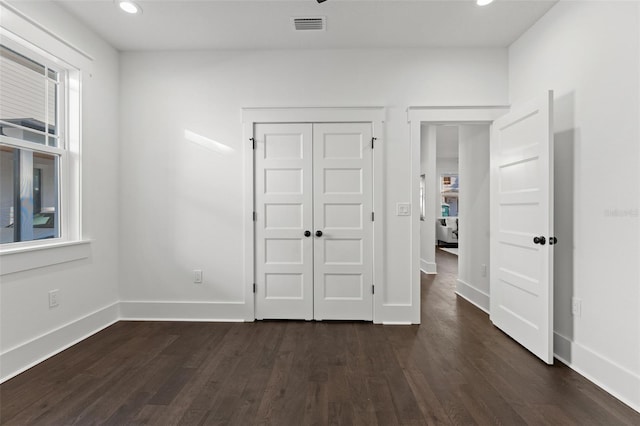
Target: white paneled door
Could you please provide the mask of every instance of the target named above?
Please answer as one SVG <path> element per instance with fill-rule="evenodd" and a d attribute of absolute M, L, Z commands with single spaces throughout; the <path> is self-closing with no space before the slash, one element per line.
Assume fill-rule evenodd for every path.
<path fill-rule="evenodd" d="M 552 110 L 553 92 L 548 93 L 528 104 L 511 107 L 511 112 L 495 121 L 492 126 L 491 155 L 491 293 L 490 314 L 493 323 L 537 356 L 547 363 L 553 363 L 553 245 L 556 241 L 553 232 L 553 154 Z"/>
<path fill-rule="evenodd" d="M 255 245 L 256 255 L 256 319 L 273 318 L 302 319 L 313 319 L 313 238 L 305 236 L 305 231 L 313 228 L 312 198 L 313 194 L 312 175 L 312 129 L 310 124 L 260 124 L 255 127 L 255 155 L 256 237 Z"/>
<path fill-rule="evenodd" d="M 256 269 L 256 319 L 338 319 L 371 320 L 373 308 L 372 289 L 372 171 L 371 123 L 324 123 L 320 124 L 258 124 L 254 130 L 255 141 Z"/>
<path fill-rule="evenodd" d="M 314 319 L 372 320 L 372 257 L 372 172 L 371 123 L 333 123 L 329 124 L 313 124 L 314 179 L 314 222 L 316 233 L 314 248 Z"/>

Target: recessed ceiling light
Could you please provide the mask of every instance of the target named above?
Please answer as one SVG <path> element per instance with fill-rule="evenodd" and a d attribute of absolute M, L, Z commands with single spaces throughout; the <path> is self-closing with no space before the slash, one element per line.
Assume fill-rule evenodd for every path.
<path fill-rule="evenodd" d="M 138 14 L 142 12 L 142 9 L 137 4 L 130 0 L 121 0 L 117 2 L 120 9 L 127 13 L 132 14 Z"/>
<path fill-rule="evenodd" d="M 477 5 L 480 6 L 485 6 L 493 2 L 493 0 L 477 0 Z"/>

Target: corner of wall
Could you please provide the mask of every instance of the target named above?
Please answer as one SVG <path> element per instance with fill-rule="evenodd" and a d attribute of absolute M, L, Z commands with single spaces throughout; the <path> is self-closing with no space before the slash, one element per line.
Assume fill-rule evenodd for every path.
<path fill-rule="evenodd" d="M 460 279 L 458 279 L 456 283 L 456 294 L 474 305 L 489 315 L 490 303 L 490 296 L 472 285 Z"/>
<path fill-rule="evenodd" d="M 420 269 L 423 273 L 428 274 L 437 274 L 437 265 L 435 262 L 431 262 L 423 259 L 420 259 Z"/>

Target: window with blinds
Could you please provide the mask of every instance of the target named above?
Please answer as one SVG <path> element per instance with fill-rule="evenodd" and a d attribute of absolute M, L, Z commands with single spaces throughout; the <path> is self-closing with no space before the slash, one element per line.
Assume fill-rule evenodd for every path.
<path fill-rule="evenodd" d="M 0 92 L 3 96 L 0 100 L 0 128 L 4 135 L 28 141 L 55 147 L 59 146 L 58 105 L 59 73 L 0 44 Z"/>
<path fill-rule="evenodd" d="M 38 60 L 38 55 L 26 49 L 19 51 L 0 44 L 0 244 L 28 242 L 61 237 L 60 222 L 61 167 L 66 155 L 65 146 L 60 124 L 63 120 L 64 107 L 62 94 L 64 70 L 58 70 L 46 64 L 46 60 Z"/>

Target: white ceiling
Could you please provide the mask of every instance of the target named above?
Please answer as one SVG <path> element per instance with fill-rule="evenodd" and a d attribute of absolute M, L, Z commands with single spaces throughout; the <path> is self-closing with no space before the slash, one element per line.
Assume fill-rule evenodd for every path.
<path fill-rule="evenodd" d="M 119 50 L 246 49 L 440 47 L 501 47 L 508 46 L 555 4 L 556 0 L 529 1 L 525 0 L 497 0 L 487 7 L 478 7 L 473 0 L 328 0 L 320 5 L 314 0 L 203 0 L 199 1 L 179 0 L 157 0 L 139 1 L 144 14 L 133 16 L 122 13 L 112 0 L 77 0 L 58 2 Z M 327 30 L 322 32 L 293 32 L 290 17 L 306 17 L 327 16 Z"/>

